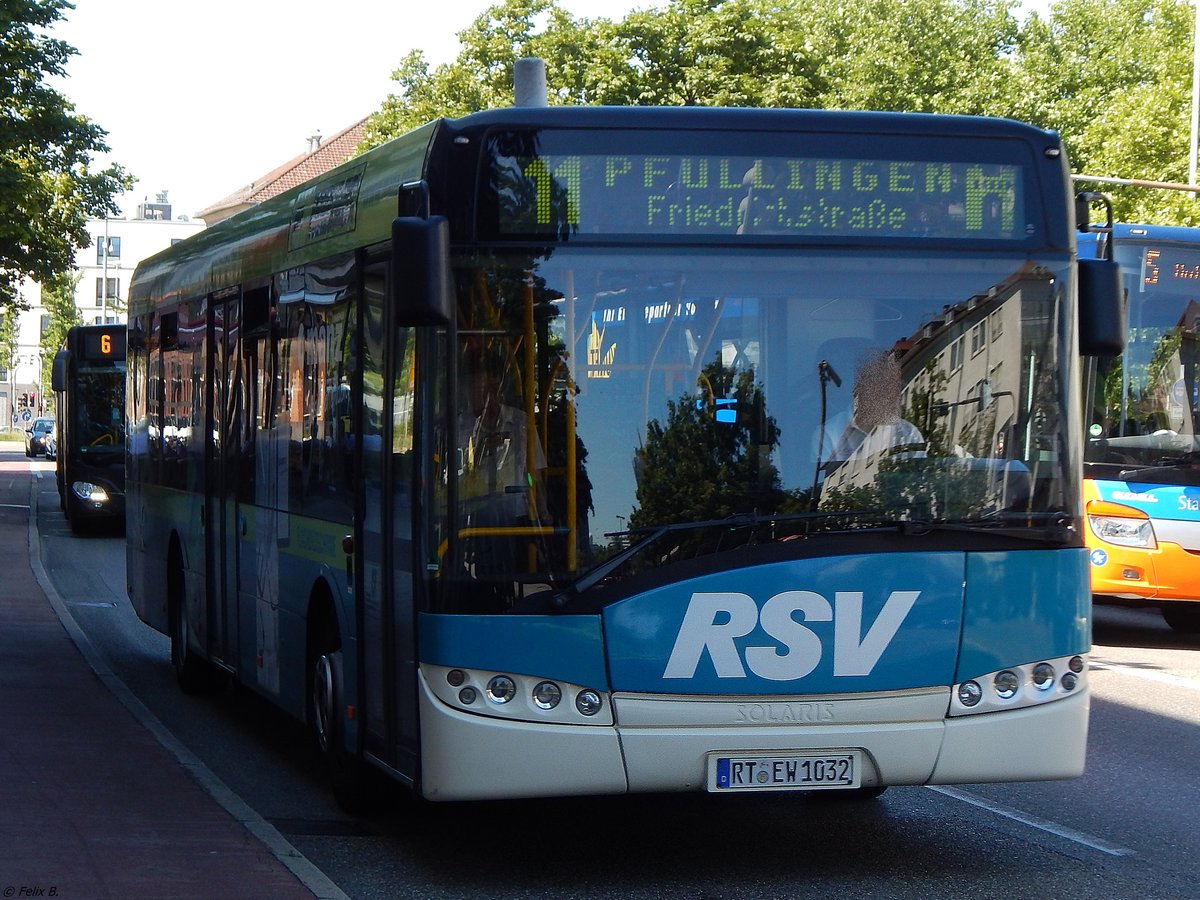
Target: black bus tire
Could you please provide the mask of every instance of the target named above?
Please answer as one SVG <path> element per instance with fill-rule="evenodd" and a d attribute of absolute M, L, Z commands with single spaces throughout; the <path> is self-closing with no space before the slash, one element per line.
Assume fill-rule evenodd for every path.
<path fill-rule="evenodd" d="M 860 802 L 876 799 L 886 791 L 888 786 L 884 785 L 868 785 L 856 788 L 841 790 L 824 790 L 811 792 L 810 796 L 816 799 L 833 802 L 839 801 Z"/>
<path fill-rule="evenodd" d="M 1181 602 L 1177 603 L 1167 602 L 1162 605 L 1161 610 L 1162 617 L 1173 630 L 1186 633 L 1195 633 L 1200 632 L 1200 602 Z"/>
<path fill-rule="evenodd" d="M 354 815 L 363 815 L 378 811 L 382 804 L 382 776 L 366 763 L 345 749 L 341 710 L 345 708 L 343 666 L 343 655 L 340 638 L 331 606 L 320 603 L 316 629 L 310 649 L 309 723 L 317 753 L 330 775 L 335 799 L 342 809 Z"/>
<path fill-rule="evenodd" d="M 217 681 L 209 663 L 194 653 L 189 646 L 190 629 L 187 619 L 184 597 L 183 568 L 176 552 L 172 552 L 168 568 L 168 610 L 171 645 L 171 660 L 180 689 L 183 693 L 191 695 L 210 692 L 215 688 Z"/>

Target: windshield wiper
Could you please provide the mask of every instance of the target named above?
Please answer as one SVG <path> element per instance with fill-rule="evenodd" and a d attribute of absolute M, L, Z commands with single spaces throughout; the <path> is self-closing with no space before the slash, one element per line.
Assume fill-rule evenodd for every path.
<path fill-rule="evenodd" d="M 876 510 L 791 513 L 778 515 L 766 515 L 755 513 L 738 513 L 722 519 L 672 523 L 604 534 L 609 538 L 642 534 L 643 536 L 615 555 L 591 568 L 555 594 L 555 605 L 562 606 L 573 596 L 578 596 L 596 585 L 665 535 L 674 532 L 692 531 L 715 528 L 737 529 L 759 525 L 793 521 L 812 521 L 845 518 L 881 517 L 882 513 Z"/>
<path fill-rule="evenodd" d="M 1062 513 L 999 512 L 980 519 L 949 522 L 931 522 L 916 520 L 896 520 L 882 525 L 897 528 L 902 534 L 915 535 L 937 532 L 954 532 L 978 534 L 1001 534 L 1005 536 L 1036 541 L 1052 541 L 1060 543 L 1069 541 L 1074 532 L 1074 528 L 1069 517 Z"/>
<path fill-rule="evenodd" d="M 969 521 L 945 522 L 897 518 L 881 510 L 839 510 L 770 515 L 754 513 L 740 513 L 721 519 L 681 522 L 608 533 L 606 537 L 643 535 L 620 552 L 591 568 L 555 593 L 551 602 L 553 606 L 560 609 L 604 580 L 667 534 L 716 528 L 731 530 L 778 523 L 845 519 L 850 520 L 867 520 L 866 524 L 850 530 L 868 532 L 895 531 L 903 535 L 918 536 L 938 532 L 952 532 L 999 535 L 1037 541 L 1067 542 L 1074 530 L 1068 517 L 1061 513 L 1001 512 L 984 519 Z"/>
<path fill-rule="evenodd" d="M 1138 481 L 1167 479 L 1169 483 L 1195 483 L 1200 481 L 1200 454 L 1193 451 L 1181 457 L 1163 457 L 1155 465 L 1129 469 L 1121 469 L 1118 473 L 1119 479 L 1127 481 Z M 1189 480 L 1180 480 L 1181 473 L 1194 472 L 1194 478 Z"/>

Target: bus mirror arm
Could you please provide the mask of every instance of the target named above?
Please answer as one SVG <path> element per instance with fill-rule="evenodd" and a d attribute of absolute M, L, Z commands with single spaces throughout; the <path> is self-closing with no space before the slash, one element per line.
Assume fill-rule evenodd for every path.
<path fill-rule="evenodd" d="M 400 215 L 392 223 L 392 270 L 391 293 L 397 324 L 401 326 L 444 326 L 450 323 L 453 310 L 453 296 L 449 257 L 449 233 L 448 220 L 441 216 L 420 217 Z"/>
<path fill-rule="evenodd" d="M 1108 235 L 1112 235 L 1114 218 L 1112 200 L 1105 194 L 1098 192 L 1081 192 L 1075 196 L 1075 209 L 1076 231 L 1083 233 L 1093 232 Z M 1092 225 L 1091 220 L 1091 209 L 1094 204 L 1103 206 L 1105 211 L 1105 225 Z M 1111 241 L 1102 241 L 1097 243 L 1106 247 L 1106 257 L 1112 259 Z"/>

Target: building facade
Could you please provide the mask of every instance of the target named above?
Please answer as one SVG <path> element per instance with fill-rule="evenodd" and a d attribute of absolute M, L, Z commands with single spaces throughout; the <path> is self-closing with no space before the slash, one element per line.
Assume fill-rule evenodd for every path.
<path fill-rule="evenodd" d="M 127 291 L 135 268 L 140 261 L 204 229 L 206 224 L 202 220 L 172 219 L 168 196 L 164 193 L 138 206 L 135 218 L 89 219 L 90 246 L 76 252 L 75 271 L 80 275 L 75 294 L 75 303 L 84 324 L 124 322 Z M 28 308 L 20 314 L 16 362 L 10 369 L 0 365 L 0 422 L 22 429 L 37 416 L 51 414 L 52 409 L 40 386 L 47 381 L 54 352 L 44 353 L 40 343 L 50 323 L 50 313 L 42 303 L 41 286 L 27 279 L 20 287 L 20 298 Z"/>
<path fill-rule="evenodd" d="M 126 298 L 132 274 L 140 261 L 224 219 L 248 209 L 333 168 L 355 154 L 365 135 L 365 117 L 324 140 L 319 133 L 310 136 L 308 150 L 196 214 L 196 219 L 174 218 L 166 191 L 139 205 L 135 217 L 90 220 L 87 226 L 91 236 L 90 247 L 77 251 L 74 269 L 80 276 L 74 299 L 84 325 L 126 321 Z M 20 298 L 30 308 L 20 314 L 17 360 L 10 369 L 0 363 L 0 429 L 7 425 L 23 430 L 34 417 L 53 413 L 39 386 L 48 380 L 54 352 L 43 354 L 41 342 L 51 318 L 41 299 L 41 287 L 28 279 L 20 286 Z"/>

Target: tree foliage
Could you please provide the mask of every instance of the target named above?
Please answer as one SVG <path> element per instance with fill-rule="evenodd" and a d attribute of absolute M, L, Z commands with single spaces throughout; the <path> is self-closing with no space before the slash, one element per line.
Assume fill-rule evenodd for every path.
<path fill-rule="evenodd" d="M 78 274 L 55 273 L 41 284 L 41 304 L 48 312 L 49 322 L 40 340 L 39 351 L 42 359 L 40 392 L 44 396 L 49 396 L 53 360 L 57 350 L 63 346 L 68 330 L 73 326 L 82 324 L 82 315 L 75 302 L 76 287 L 82 275 Z"/>
<path fill-rule="evenodd" d="M 1190 133 L 1194 7 L 1184 0 L 1063 0 L 1052 7 L 1048 19 L 1032 18 L 1023 30 L 1019 46 L 1015 100 L 1010 114 L 1063 133 L 1074 172 L 1104 177 L 1133 178 L 1178 183 L 1187 182 Z M 1099 188 L 1112 194 L 1118 220 L 1200 225 L 1200 201 L 1185 193 L 1106 186 Z"/>
<path fill-rule="evenodd" d="M 685 393 L 676 401 L 669 401 L 665 422 L 649 421 L 644 445 L 637 451 L 638 505 L 628 520 L 633 529 L 682 521 L 717 520 L 749 509 L 771 514 L 783 508 L 789 496 L 782 490 L 779 475 L 771 461 L 771 454 L 779 439 L 779 430 L 774 418 L 768 415 L 762 387 L 754 381 L 753 370 L 736 371 L 723 365 L 719 358 L 704 366 L 699 382 L 700 390 L 695 394 Z M 723 414 L 718 416 L 717 398 L 732 398 L 720 408 Z"/>
<path fill-rule="evenodd" d="M 1019 20 L 1013 0 L 866 0 L 850 5 L 841 0 L 673 0 L 630 13 L 622 20 L 574 18 L 553 0 L 504 0 L 483 13 L 459 35 L 462 50 L 453 62 L 431 67 L 420 50 L 405 56 L 393 76 L 398 88 L 369 123 L 364 150 L 430 120 L 511 103 L 511 77 L 514 59 L 532 55 L 546 59 L 551 104 L 718 105 L 867 109 L 1011 116 L 1062 132 L 1076 173 L 1175 182 L 1187 181 L 1194 10 L 1189 0 L 1059 0 L 1046 15 Z M 1200 202 L 1183 193 L 1104 186 L 1113 195 L 1120 220 L 1200 225 Z"/>
<path fill-rule="evenodd" d="M 76 50 L 45 32 L 73 6 L 66 0 L 0 0 L 0 306 L 13 302 L 16 284 L 25 276 L 44 283 L 73 267 L 75 249 L 88 246 L 87 218 L 119 213 L 114 199 L 131 185 L 128 175 L 116 164 L 94 172 L 93 155 L 108 151 L 103 130 L 76 111 L 72 103 L 46 83 L 46 78 L 64 75 L 65 63 Z"/>
<path fill-rule="evenodd" d="M 17 304 L 10 304 L 0 308 L 0 367 L 10 371 L 15 368 L 18 360 L 19 338 L 19 318 L 21 310 Z"/>

